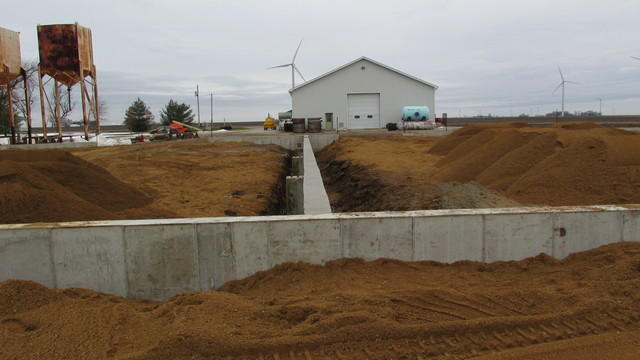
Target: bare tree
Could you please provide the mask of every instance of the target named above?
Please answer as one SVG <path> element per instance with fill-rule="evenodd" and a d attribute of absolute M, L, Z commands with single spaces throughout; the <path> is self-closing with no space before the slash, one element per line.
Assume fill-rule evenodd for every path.
<path fill-rule="evenodd" d="M 16 115 L 22 120 L 27 118 L 27 105 L 32 109 L 36 99 L 34 95 L 38 85 L 38 67 L 36 61 L 31 61 L 29 62 L 24 62 L 22 66 L 25 72 L 27 85 L 27 90 L 29 97 L 29 104 L 26 103 L 24 87 L 25 83 L 22 76 L 13 81 L 13 96 Z"/>
<path fill-rule="evenodd" d="M 9 83 L 12 89 L 12 100 L 14 111 L 15 128 L 19 130 L 22 124 L 27 117 L 27 106 L 33 106 L 35 99 L 33 95 L 34 91 L 37 86 L 37 64 L 33 61 L 25 62 L 21 65 L 25 71 L 27 83 L 27 89 L 29 96 L 29 104 L 26 104 L 24 87 L 25 85 L 23 76 L 20 76 Z M 0 132 L 7 136 L 9 129 L 8 92 L 6 86 L 0 89 Z"/>
<path fill-rule="evenodd" d="M 76 103 L 72 98 L 71 92 L 72 92 L 70 87 L 67 87 L 65 92 L 64 85 L 59 83 L 60 103 L 60 119 L 63 126 L 70 126 L 72 123 L 70 116 L 74 110 Z M 48 92 L 47 97 L 50 100 L 45 102 L 48 106 L 48 111 L 47 120 L 51 127 L 56 127 L 55 114 L 55 88 L 52 87 Z"/>

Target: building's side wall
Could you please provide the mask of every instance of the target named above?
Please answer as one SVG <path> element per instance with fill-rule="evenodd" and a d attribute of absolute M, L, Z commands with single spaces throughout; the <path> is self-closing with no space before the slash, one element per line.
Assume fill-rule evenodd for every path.
<path fill-rule="evenodd" d="M 337 127 L 339 122 L 348 127 L 348 108 L 347 95 L 361 93 L 380 93 L 380 127 L 384 127 L 386 123 L 400 121 L 402 107 L 412 105 L 428 105 L 433 117 L 435 113 L 435 89 L 429 86 L 372 63 L 363 59 L 347 67 L 292 92 L 293 117 L 303 118 L 318 117 L 324 118 L 325 113 L 333 113 L 334 120 L 333 127 Z M 365 70 L 360 69 L 365 65 Z"/>

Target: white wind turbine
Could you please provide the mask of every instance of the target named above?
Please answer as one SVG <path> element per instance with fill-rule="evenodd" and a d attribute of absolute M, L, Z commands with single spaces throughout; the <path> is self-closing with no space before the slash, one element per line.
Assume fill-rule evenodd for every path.
<path fill-rule="evenodd" d="M 295 73 L 296 71 L 305 82 L 306 80 L 298 68 L 295 64 L 295 61 L 302 42 L 302 40 L 301 40 L 293 56 L 291 63 L 275 66 L 268 68 L 269 69 L 288 67 L 291 67 L 292 84 L 291 88 L 295 88 Z"/>
<path fill-rule="evenodd" d="M 570 81 L 565 80 L 562 72 L 559 66 L 558 68 L 561 79 L 561 83 L 556 87 L 553 93 L 554 93 L 560 88 L 562 88 L 562 105 L 561 116 L 564 116 L 565 112 L 564 111 L 564 106 L 565 100 L 564 102 L 565 94 L 565 84 L 569 83 L 573 84 L 577 84 L 576 82 Z"/>

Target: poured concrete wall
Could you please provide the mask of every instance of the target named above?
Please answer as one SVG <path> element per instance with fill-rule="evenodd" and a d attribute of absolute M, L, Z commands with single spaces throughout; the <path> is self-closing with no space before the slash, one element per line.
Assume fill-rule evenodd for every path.
<path fill-rule="evenodd" d="M 62 143 L 50 143 L 32 144 L 0 145 L 0 150 L 27 150 L 50 149 L 75 148 L 94 147 L 98 146 L 96 142 L 64 142 Z"/>
<path fill-rule="evenodd" d="M 283 133 L 276 135 L 260 135 L 256 134 L 236 135 L 230 135 L 224 134 L 209 136 L 205 134 L 210 142 L 216 142 L 220 141 L 225 142 L 249 142 L 264 145 L 277 145 L 292 151 L 298 151 L 302 150 L 303 137 L 308 136 L 312 147 L 315 152 L 322 150 L 325 147 L 336 141 L 340 136 L 336 133 L 305 135 L 301 135 L 289 133 Z"/>
<path fill-rule="evenodd" d="M 322 176 L 316 161 L 313 149 L 312 148 L 309 136 L 304 136 L 303 147 L 303 188 L 304 210 L 304 214 L 324 214 L 331 213 L 331 208 L 326 190 L 323 181 Z"/>
<path fill-rule="evenodd" d="M 342 257 L 359 257 L 369 260 L 384 257 L 405 260 L 432 260 L 444 262 L 463 260 L 492 261 L 517 260 L 544 252 L 557 258 L 563 258 L 574 252 L 622 241 L 640 241 L 640 209 L 607 206 L 603 207 L 458 210 L 253 217 L 151 220 L 48 224 L 0 225 L 0 280 L 13 279 L 35 280 L 49 287 L 82 287 L 133 298 L 165 299 L 180 292 L 215 289 L 227 281 L 242 278 L 284 262 L 301 261 L 319 264 Z"/>

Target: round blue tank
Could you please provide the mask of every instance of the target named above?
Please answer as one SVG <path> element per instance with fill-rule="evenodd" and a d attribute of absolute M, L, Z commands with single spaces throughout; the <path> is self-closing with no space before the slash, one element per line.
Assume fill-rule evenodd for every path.
<path fill-rule="evenodd" d="M 428 106 L 404 106 L 402 109 L 402 121 L 425 121 L 429 120 L 430 116 L 430 110 Z"/>

